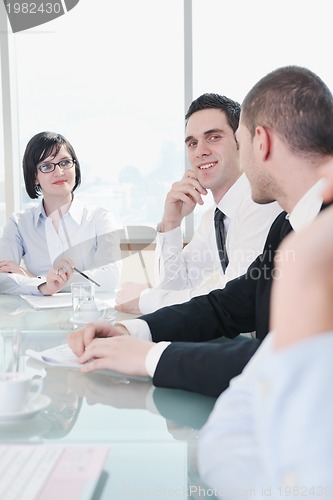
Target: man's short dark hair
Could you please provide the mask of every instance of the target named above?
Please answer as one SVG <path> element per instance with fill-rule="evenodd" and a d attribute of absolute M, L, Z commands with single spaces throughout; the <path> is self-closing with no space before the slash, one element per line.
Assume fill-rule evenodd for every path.
<path fill-rule="evenodd" d="M 271 72 L 261 79 L 247 94 L 242 104 L 242 121 L 249 130 L 252 137 L 254 136 L 256 127 L 261 126 L 273 129 L 288 146 L 292 152 L 306 156 L 333 155 L 333 96 L 326 84 L 314 73 L 304 67 L 292 66 L 286 66 Z"/>
<path fill-rule="evenodd" d="M 185 116 L 185 121 L 187 125 L 188 120 L 192 114 L 198 111 L 206 109 L 219 109 L 225 113 L 228 123 L 232 129 L 235 134 L 239 124 L 240 114 L 240 104 L 225 96 L 214 93 L 205 93 L 200 96 L 191 103 Z"/>

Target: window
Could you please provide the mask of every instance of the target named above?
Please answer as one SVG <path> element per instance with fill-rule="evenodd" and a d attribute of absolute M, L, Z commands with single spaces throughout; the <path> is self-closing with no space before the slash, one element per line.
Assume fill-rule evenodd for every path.
<path fill-rule="evenodd" d="M 3 226 L 5 222 L 6 217 L 5 202 L 5 177 L 4 154 L 4 144 L 3 137 L 4 139 L 3 130 L 3 107 L 2 84 L 2 78 L 0 78 L 0 231 Z M 0 69 L 3 65 L 3 58 L 4 58 L 2 49 L 5 35 L 2 33 L 0 36 Z M 7 26 L 3 18 L 0 22 L 0 30 L 5 33 Z"/>
<path fill-rule="evenodd" d="M 5 16 L 0 16 L 1 65 L 4 97 L 0 104 L 0 228 L 13 209 L 24 208 L 35 202 L 25 194 L 21 173 L 21 161 L 25 146 L 30 137 L 41 130 L 60 131 L 73 144 L 82 165 L 82 184 L 76 194 L 88 204 L 99 204 L 116 212 L 120 221 L 126 224 L 155 226 L 162 216 L 165 195 L 173 181 L 180 179 L 186 166 L 184 144 L 184 115 L 190 101 L 205 92 L 221 93 L 241 102 L 252 85 L 267 72 L 287 64 L 304 65 L 317 72 L 333 90 L 333 73 L 330 65 L 331 27 L 331 0 L 321 0 L 319 9 L 313 2 L 282 0 L 267 7 L 267 0 L 235 0 L 130 0 L 126 2 L 105 0 L 81 0 L 67 14 L 41 26 L 13 34 L 4 26 Z M 186 218 L 186 234 L 188 239 L 202 212 L 213 200 L 207 195 L 204 207 L 196 207 L 195 216 Z M 11 123 L 2 129 L 2 116 L 11 117 Z M 3 162 L 5 133 L 6 147 L 12 150 Z M 7 89 L 10 94 L 11 109 L 7 112 Z M 6 191 L 4 187 L 4 164 L 6 168 Z M 9 42 L 9 52 L 4 46 Z"/>
<path fill-rule="evenodd" d="M 2 145 L 2 141 L 0 141 L 0 228 L 4 225 L 6 217 L 5 202 L 5 178 L 4 157 L 4 149 L 1 145 Z M 1 78 L 0 81 L 0 137 L 3 138 L 3 114 L 2 95 L 2 91 Z M 0 65 L 1 63 L 1 51 L 0 53 Z"/>
<path fill-rule="evenodd" d="M 254 0 L 250 2 L 243 0 L 228 1 L 216 0 L 192 0 L 193 32 L 193 98 L 204 92 L 216 92 L 227 96 L 241 103 L 246 94 L 255 83 L 267 73 L 281 66 L 294 64 L 307 67 L 317 73 L 333 90 L 333 71 L 329 62 L 331 55 L 331 35 L 332 1 L 323 0 L 318 3 L 301 0 L 281 0 L 277 2 L 267 2 L 267 0 Z"/>
<path fill-rule="evenodd" d="M 193 99 L 206 92 L 214 92 L 225 95 L 241 103 L 246 94 L 255 83 L 267 73 L 281 66 L 294 64 L 307 67 L 317 73 L 333 90 L 333 74 L 332 65 L 328 63 L 331 56 L 331 33 L 332 3 L 328 0 L 323 0 L 319 4 L 302 0 L 282 0 L 278 2 L 267 2 L 267 0 L 254 0 L 250 2 L 245 0 L 192 0 Z M 196 207 L 197 217 L 211 201 L 208 197 L 203 207 Z"/>
<path fill-rule="evenodd" d="M 80 160 L 82 171 L 82 183 L 76 194 L 86 203 L 101 205 L 116 212 L 122 223 L 157 226 L 163 210 L 163 200 L 171 183 L 182 175 L 184 167 L 184 97 L 183 4 L 177 0 L 165 1 L 147 0 L 120 2 L 81 0 L 76 7 L 67 14 L 41 26 L 11 35 L 15 42 L 16 78 L 12 83 L 12 90 L 16 97 L 18 110 L 20 162 L 27 142 L 34 134 L 46 129 L 62 133 L 72 144 Z M 24 208 L 36 202 L 27 197 L 22 179 L 21 184 L 21 205 Z"/>

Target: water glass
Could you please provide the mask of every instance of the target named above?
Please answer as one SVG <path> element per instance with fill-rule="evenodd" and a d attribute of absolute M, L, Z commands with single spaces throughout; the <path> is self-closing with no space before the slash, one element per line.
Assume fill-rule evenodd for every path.
<path fill-rule="evenodd" d="M 17 329 L 13 328 L 4 328 L 0 330 L 0 373 L 13 372 L 19 371 L 20 356 L 21 344 L 21 331 Z"/>
<path fill-rule="evenodd" d="M 87 282 L 88 283 L 73 283 L 71 286 L 72 299 L 73 311 L 73 319 L 79 321 L 83 319 L 82 314 L 86 311 L 91 309 L 95 309 L 95 285 Z"/>

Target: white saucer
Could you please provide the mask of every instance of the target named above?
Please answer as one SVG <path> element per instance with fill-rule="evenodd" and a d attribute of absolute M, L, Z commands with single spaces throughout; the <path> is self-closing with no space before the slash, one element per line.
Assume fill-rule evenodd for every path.
<path fill-rule="evenodd" d="M 0 414 L 0 424 L 11 424 L 18 421 L 25 420 L 31 418 L 40 411 L 47 407 L 50 404 L 51 400 L 48 396 L 41 394 L 34 398 L 33 401 L 29 402 L 25 408 L 19 412 L 14 413 L 10 414 Z"/>

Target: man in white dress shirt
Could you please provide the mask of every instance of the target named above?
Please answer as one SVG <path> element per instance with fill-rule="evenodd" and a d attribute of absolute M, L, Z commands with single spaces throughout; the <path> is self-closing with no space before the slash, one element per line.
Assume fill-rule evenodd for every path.
<path fill-rule="evenodd" d="M 215 289 L 224 287 L 228 281 L 243 274 L 251 263 L 262 250 L 271 224 L 282 209 L 276 202 L 261 206 L 252 200 L 250 184 L 240 166 L 238 146 L 235 134 L 239 124 L 240 104 L 226 97 L 216 94 L 208 93 L 202 95 L 192 102 L 185 117 L 186 125 L 186 133 L 185 142 L 191 169 L 186 171 L 181 181 L 175 182 L 166 197 L 162 221 L 158 226 L 156 256 L 157 263 L 156 268 L 157 287 L 152 288 L 136 283 L 125 283 L 117 296 L 117 309 L 135 314 L 152 312 L 164 306 L 185 302 L 196 296 L 204 295 Z M 200 223 L 190 243 L 183 248 L 183 241 L 181 225 L 184 218 L 194 211 L 196 206 L 205 204 L 203 198 L 210 190 L 216 204 L 204 212 Z M 226 248 L 229 262 L 225 272 L 222 268 L 216 241 L 214 222 L 214 213 L 217 206 L 225 215 L 224 224 L 226 232 Z"/>
<path fill-rule="evenodd" d="M 251 265 L 245 275 L 229 282 L 223 290 L 216 290 L 205 296 L 197 297 L 186 303 L 164 308 L 138 319 L 123 321 L 121 325 L 93 324 L 69 334 L 68 342 L 82 363 L 95 358 L 81 369 L 85 372 L 100 369 L 108 369 L 134 375 L 150 375 L 155 386 L 180 388 L 211 395 L 219 395 L 226 390 L 231 380 L 242 372 L 249 373 L 250 369 L 243 370 L 270 331 L 270 308 L 271 286 L 280 280 L 279 268 L 275 269 L 276 257 L 281 258 L 280 244 L 290 231 L 298 232 L 311 225 L 323 207 L 322 186 L 322 167 L 333 160 L 333 96 L 327 86 L 316 74 L 305 68 L 287 65 L 266 75 L 248 93 L 242 105 L 242 115 L 237 135 L 240 146 L 241 161 L 251 184 L 252 197 L 263 204 L 276 199 L 285 210 L 277 218 L 269 232 L 264 251 Z M 256 448 L 256 439 L 246 441 L 246 429 L 250 424 L 246 417 L 242 419 L 241 412 L 250 412 L 255 400 L 250 395 L 230 412 L 229 428 L 238 444 L 245 442 L 244 455 L 241 449 L 239 459 L 248 458 L 244 471 L 244 479 L 254 476 L 246 471 L 247 464 L 256 469 L 252 451 Z M 210 479 L 217 478 L 220 471 L 219 457 L 207 449 L 207 476 L 211 467 Z M 300 302 L 305 311 L 289 315 L 290 324 L 287 337 L 294 324 L 294 317 L 307 321 L 313 304 Z M 209 341 L 223 335 L 235 336 L 256 330 L 256 339 L 228 339 L 223 343 Z M 242 473 L 232 468 L 223 477 L 233 478 L 236 484 Z M 222 446 L 220 453 L 230 451 L 228 456 L 237 458 L 237 447 Z M 281 367 L 272 381 L 278 383 L 283 377 L 284 371 Z M 302 268 L 305 275 L 314 273 L 306 261 Z M 321 294 L 316 294 L 314 307 L 321 303 Z M 256 429 L 259 433 L 265 430 L 266 421 L 263 417 L 263 428 Z M 302 426 L 301 418 L 293 425 Z M 306 288 L 306 278 L 299 283 Z M 292 377 L 292 387 L 299 381 Z M 258 357 L 265 351 L 259 349 Z"/>

